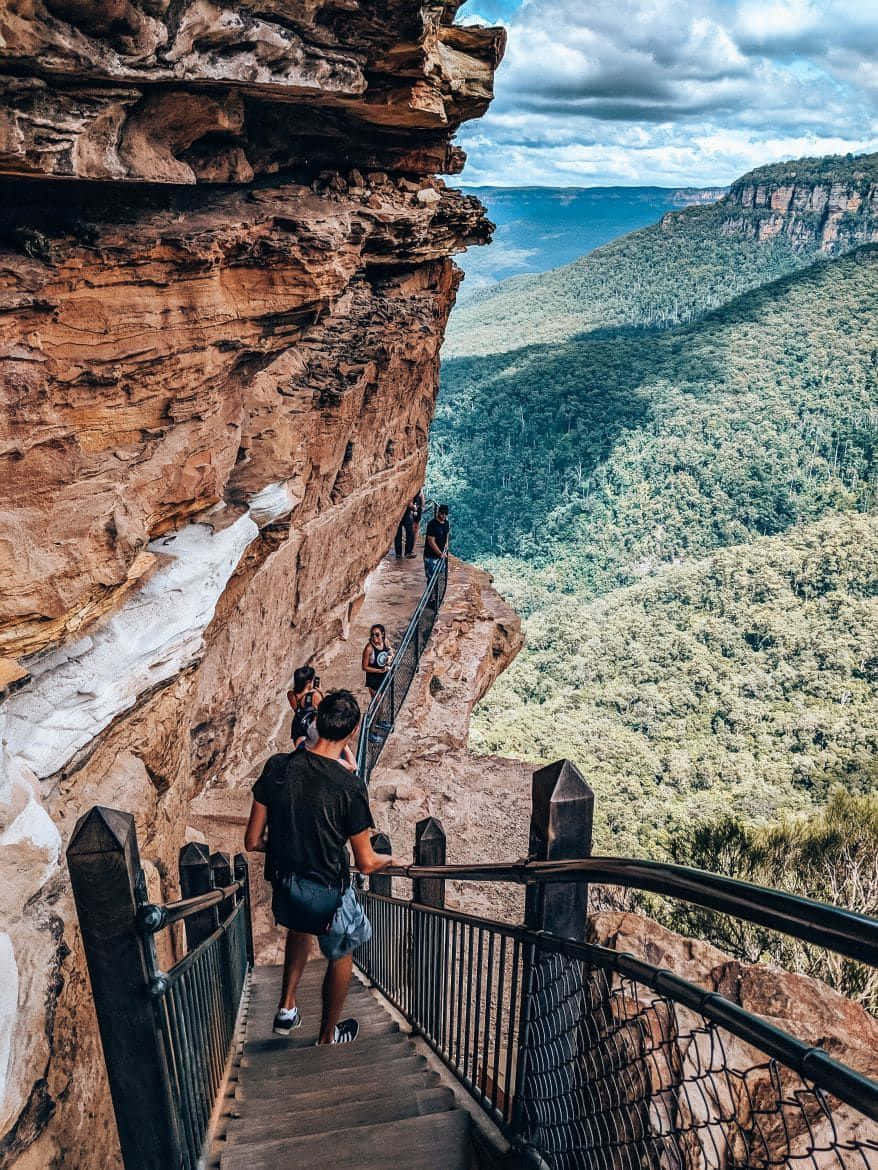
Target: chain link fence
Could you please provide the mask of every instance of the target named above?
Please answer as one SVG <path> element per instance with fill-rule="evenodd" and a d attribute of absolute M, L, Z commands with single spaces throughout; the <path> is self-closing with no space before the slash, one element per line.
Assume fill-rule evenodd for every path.
<path fill-rule="evenodd" d="M 724 998 L 625 954 L 455 912 L 361 892 L 375 934 L 357 956 L 358 965 L 408 1018 L 516 1146 L 536 1164 L 559 1170 L 759 1170 L 775 1167 L 851 1170 L 878 1170 L 878 1084 Z"/>

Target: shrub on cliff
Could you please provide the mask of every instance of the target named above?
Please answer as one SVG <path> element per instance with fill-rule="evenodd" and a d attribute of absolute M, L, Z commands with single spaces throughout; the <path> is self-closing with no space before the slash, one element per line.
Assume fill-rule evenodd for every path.
<path fill-rule="evenodd" d="M 731 815 L 682 827 L 669 839 L 669 854 L 674 861 L 813 898 L 878 917 L 878 794 L 855 795 L 836 787 L 824 807 L 806 817 L 789 817 L 767 827 L 748 824 Z M 659 899 L 646 899 L 651 914 L 681 933 L 709 940 L 732 955 L 748 962 L 771 960 L 784 968 L 818 977 L 878 1015 L 878 972 L 819 948 L 793 941 L 768 930 L 708 911 Z M 878 779 L 878 765 L 870 764 L 872 784 Z"/>

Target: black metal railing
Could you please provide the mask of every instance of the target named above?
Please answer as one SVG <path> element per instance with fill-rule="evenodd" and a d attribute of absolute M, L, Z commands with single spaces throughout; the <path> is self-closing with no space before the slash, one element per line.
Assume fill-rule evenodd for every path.
<path fill-rule="evenodd" d="M 384 677 L 362 720 L 357 749 L 357 772 L 368 785 L 375 764 L 394 725 L 397 714 L 405 699 L 434 625 L 446 591 L 449 561 L 444 556 L 436 565 Z"/>
<path fill-rule="evenodd" d="M 248 871 L 244 855 L 209 854 L 206 846 L 190 844 L 180 854 L 181 900 L 163 905 L 149 903 L 132 816 L 97 806 L 79 820 L 66 853 L 92 987 L 125 1170 L 196 1170 L 201 1161 L 212 1117 L 227 1069 L 244 990 L 253 958 Z M 155 935 L 177 923 L 185 924 L 185 953 L 164 972 L 159 965 Z M 182 938 L 169 939 L 169 951 L 182 949 Z"/>
<path fill-rule="evenodd" d="M 832 1038 L 837 1059 L 809 1037 L 800 1038 L 713 990 L 633 955 L 585 941 L 587 883 L 604 882 L 652 891 L 715 908 L 878 967 L 878 921 L 845 910 L 684 867 L 619 859 L 560 857 L 576 845 L 588 853 L 592 796 L 572 766 L 564 762 L 535 774 L 531 841 L 537 856 L 526 862 L 486 866 L 442 866 L 445 848 L 441 827 L 433 818 L 418 825 L 414 866 L 384 870 L 362 894 L 374 933 L 355 959 L 362 970 L 408 1019 L 514 1145 L 521 1162 L 559 1170 L 669 1168 L 878 1167 L 878 1082 L 844 1061 L 857 1051 L 872 1072 L 878 1065 L 867 1040 L 878 1028 L 863 1010 L 861 1036 L 833 1034 L 840 1002 L 827 998 L 817 1034 Z M 503 923 L 444 907 L 445 881 L 522 882 L 528 890 L 524 924 Z M 389 896 L 394 876 L 415 882 L 412 901 Z M 762 968 L 768 987 L 783 975 Z"/>

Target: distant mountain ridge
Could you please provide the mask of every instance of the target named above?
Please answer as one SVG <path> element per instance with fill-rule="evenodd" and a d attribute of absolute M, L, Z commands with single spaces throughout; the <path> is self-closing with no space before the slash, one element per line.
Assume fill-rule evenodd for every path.
<path fill-rule="evenodd" d="M 878 154 L 767 166 L 741 177 L 720 201 L 666 212 L 658 223 L 623 236 L 562 267 L 533 276 L 517 276 L 480 292 L 453 312 L 442 353 L 446 357 L 506 352 L 527 344 L 562 341 L 578 333 L 606 327 L 665 327 L 694 321 L 735 296 L 821 260 L 878 240 Z"/>
<path fill-rule="evenodd" d="M 878 242 L 878 154 L 854 159 L 837 156 L 826 159 L 805 159 L 796 163 L 774 165 L 751 172 L 734 183 L 723 205 L 741 210 L 739 216 L 730 213 L 723 229 L 727 233 L 755 237 L 761 242 L 783 234 L 797 247 L 817 246 L 825 254 L 839 254 L 865 243 Z"/>
<path fill-rule="evenodd" d="M 878 241 L 878 155 L 860 158 L 804 159 L 743 175 L 719 202 L 665 212 L 659 222 L 619 238 L 556 270 L 509 280 L 454 311 L 443 360 L 441 390 L 430 438 L 429 491 L 451 504 L 457 552 L 481 564 L 525 621 L 526 646 L 475 711 L 471 747 L 532 760 L 572 759 L 595 789 L 595 843 L 600 852 L 645 853 L 735 874 L 735 849 L 696 852 L 689 829 L 704 830 L 698 841 L 747 840 L 752 828 L 798 814 L 819 825 L 822 805 L 878 792 Z M 827 893 L 793 856 L 768 881 L 813 898 Z"/>
<path fill-rule="evenodd" d="M 487 208 L 490 219 L 497 224 L 492 247 L 471 249 L 457 259 L 467 275 L 457 297 L 461 306 L 487 288 L 516 275 L 535 274 L 564 265 L 611 240 L 658 221 L 666 211 L 713 201 L 725 194 L 725 189 L 634 187 L 578 188 L 523 187 L 462 187 L 464 193 L 477 196 Z"/>

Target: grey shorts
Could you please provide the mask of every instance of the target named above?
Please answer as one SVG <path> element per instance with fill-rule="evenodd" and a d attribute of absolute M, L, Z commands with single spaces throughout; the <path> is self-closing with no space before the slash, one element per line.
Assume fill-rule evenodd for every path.
<path fill-rule="evenodd" d="M 350 954 L 361 945 L 369 941 L 372 935 L 371 925 L 357 898 L 353 887 L 348 887 L 327 931 L 317 936 L 321 953 L 329 960 L 338 959 Z"/>

